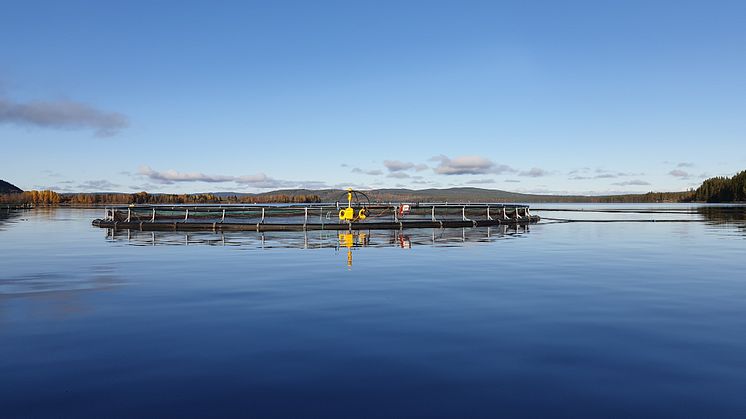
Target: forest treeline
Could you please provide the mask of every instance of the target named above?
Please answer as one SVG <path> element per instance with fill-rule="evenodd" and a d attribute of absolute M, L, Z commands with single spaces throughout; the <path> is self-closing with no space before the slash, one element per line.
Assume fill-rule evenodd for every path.
<path fill-rule="evenodd" d="M 0 194 L 0 204 L 29 204 L 41 206 L 66 205 L 79 206 L 89 206 L 113 204 L 236 204 L 275 203 L 315 203 L 322 202 L 322 198 L 314 194 L 270 194 L 237 196 L 233 195 L 224 196 L 213 194 L 150 194 L 143 192 L 130 194 L 122 193 L 96 193 L 62 194 L 53 191 L 45 190 L 6 194 Z M 510 197 L 482 196 L 456 196 L 423 194 L 413 191 L 407 194 L 370 193 L 372 200 L 382 202 L 433 202 L 437 201 L 452 202 L 464 201 L 469 202 L 485 201 L 494 202 L 537 202 L 600 203 L 644 203 L 667 202 L 692 202 L 694 191 L 682 192 L 651 192 L 644 194 L 639 194 L 604 196 L 572 196 L 526 195 L 516 194 Z M 707 202 L 721 202 L 711 200 Z"/>
<path fill-rule="evenodd" d="M 712 203 L 733 202 L 742 202 L 746 201 L 746 169 L 732 177 L 716 177 L 705 180 L 702 185 L 693 192 L 692 200 Z"/>
<path fill-rule="evenodd" d="M 79 205 L 83 206 L 92 205 L 115 204 L 197 204 L 223 203 L 228 204 L 281 203 L 311 203 L 320 202 L 320 198 L 316 195 L 306 194 L 298 195 L 275 194 L 256 196 L 238 196 L 234 195 L 224 196 L 209 193 L 205 194 L 149 194 L 145 192 L 140 192 L 131 194 L 121 193 L 97 193 L 63 194 L 48 190 L 44 191 L 28 191 L 20 193 L 6 194 L 0 194 L 0 203 L 7 204 L 60 205 Z"/>
<path fill-rule="evenodd" d="M 402 190 L 380 190 L 367 192 L 372 200 L 382 202 L 428 202 L 440 201 L 455 202 L 459 201 L 520 202 L 544 203 L 557 202 L 580 203 L 645 203 L 668 202 L 746 202 L 746 170 L 731 177 L 716 177 L 705 180 L 701 186 L 696 189 L 683 192 L 652 192 L 641 194 L 590 196 L 529 195 L 492 190 L 470 188 L 416 191 Z M 313 191 L 305 190 L 298 190 L 287 193 L 273 193 L 253 195 L 187 194 L 150 194 L 143 192 L 129 194 L 125 193 L 96 193 L 62 194 L 51 191 L 31 191 L 16 193 L 0 194 L 0 204 L 64 205 L 85 206 L 112 204 L 202 204 L 307 203 L 330 202 L 343 199 L 344 191 L 334 190 Z"/>

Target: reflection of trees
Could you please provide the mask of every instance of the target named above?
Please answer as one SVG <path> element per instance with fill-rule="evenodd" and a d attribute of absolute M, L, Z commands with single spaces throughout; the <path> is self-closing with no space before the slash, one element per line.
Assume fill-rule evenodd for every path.
<path fill-rule="evenodd" d="M 22 210 L 8 209 L 0 207 L 0 230 L 3 230 L 6 223 L 11 222 L 15 219 L 19 217 L 23 212 Z"/>
<path fill-rule="evenodd" d="M 707 206 L 703 207 L 699 207 L 697 211 L 708 224 L 719 225 L 733 225 L 737 226 L 739 230 L 746 231 L 746 206 L 732 206 L 714 207 Z"/>

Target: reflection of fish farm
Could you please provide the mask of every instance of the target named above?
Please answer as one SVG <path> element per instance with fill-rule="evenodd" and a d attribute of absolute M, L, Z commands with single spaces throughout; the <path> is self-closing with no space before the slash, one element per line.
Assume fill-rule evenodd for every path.
<path fill-rule="evenodd" d="M 93 225 L 106 228 L 148 230 L 217 230 L 221 231 L 238 230 L 269 231 L 397 229 L 412 228 L 440 228 L 492 226 L 504 224 L 529 224 L 539 221 L 539 217 L 531 214 L 528 206 L 515 204 L 470 203 L 399 203 L 395 204 L 352 202 L 352 191 L 346 203 L 316 204 L 240 205 L 205 206 L 171 206 L 149 205 L 105 208 L 105 218 L 93 220 Z"/>
<path fill-rule="evenodd" d="M 285 248 L 308 249 L 360 247 L 394 247 L 409 248 L 415 246 L 460 246 L 471 243 L 485 243 L 529 233 L 529 226 L 525 224 L 504 224 L 498 226 L 479 228 L 420 229 L 400 230 L 370 230 L 340 231 L 322 230 L 297 232 L 281 231 L 254 233 L 242 231 L 146 231 L 110 228 L 105 231 L 107 240 L 138 246 L 221 246 L 260 249 Z"/>
<path fill-rule="evenodd" d="M 222 246 L 255 249 L 284 249 L 288 248 L 307 249 L 333 249 L 346 252 L 347 265 L 352 266 L 352 250 L 369 247 L 396 247 L 407 249 L 417 246 L 437 246 L 454 247 L 489 242 L 519 236 L 529 232 L 529 224 L 504 224 L 496 226 L 479 228 L 466 227 L 462 228 L 392 230 L 345 230 L 341 231 L 321 230 L 297 232 L 285 231 L 262 232 L 238 231 L 145 231 L 107 228 L 107 240 L 138 246 Z"/>

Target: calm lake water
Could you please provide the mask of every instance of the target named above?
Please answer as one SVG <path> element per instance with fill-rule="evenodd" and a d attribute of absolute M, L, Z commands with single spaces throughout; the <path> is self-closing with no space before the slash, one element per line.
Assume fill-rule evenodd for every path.
<path fill-rule="evenodd" d="M 352 238 L 351 267 L 346 246 L 336 232 L 282 233 L 189 233 L 111 232 L 90 225 L 104 210 L 46 209 L 8 213 L 0 209 L 0 417 L 137 417 L 141 416 L 344 417 L 746 417 L 746 220 L 744 207 L 716 208 L 680 206 L 590 206 L 546 204 L 534 208 L 582 209 L 587 211 L 533 211 L 547 218 L 586 220 L 656 220 L 660 222 L 567 223 L 551 219 L 525 229 L 496 228 L 365 232 Z M 590 212 L 616 208 L 628 210 L 653 208 L 658 212 Z"/>

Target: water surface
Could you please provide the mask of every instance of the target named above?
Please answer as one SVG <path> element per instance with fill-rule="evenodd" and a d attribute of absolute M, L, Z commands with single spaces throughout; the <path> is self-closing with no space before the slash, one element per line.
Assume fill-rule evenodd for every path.
<path fill-rule="evenodd" d="M 101 210 L 43 209 L 0 214 L 0 402 L 3 417 L 76 416 L 107 417 L 157 416 L 340 417 L 596 417 L 600 416 L 739 417 L 746 415 L 746 224 L 742 207 L 653 206 L 658 213 L 594 213 L 594 209 L 647 210 L 652 206 L 615 206 L 541 205 L 547 209 L 587 209 L 583 211 L 533 211 L 555 220 L 524 228 L 386 231 L 341 238 L 336 232 L 280 233 L 189 233 L 108 231 L 90 226 Z M 623 223 L 566 223 L 566 219 L 627 220 Z"/>

